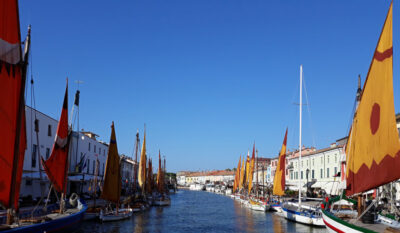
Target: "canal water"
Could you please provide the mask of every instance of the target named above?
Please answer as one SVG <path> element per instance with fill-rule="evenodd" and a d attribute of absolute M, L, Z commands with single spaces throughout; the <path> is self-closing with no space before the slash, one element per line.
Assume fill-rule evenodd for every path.
<path fill-rule="evenodd" d="M 84 222 L 78 232 L 83 233 L 101 232 L 102 233 L 116 233 L 165 232 L 170 233 L 193 232 L 216 232 L 218 233 L 229 232 L 311 232 L 315 233 L 328 232 L 323 228 L 314 228 L 309 226 L 287 221 L 271 212 L 266 213 L 250 210 L 240 205 L 240 203 L 226 196 L 200 191 L 179 190 L 176 194 L 171 194 L 171 206 L 167 207 L 153 207 L 146 211 L 139 213 L 135 213 L 131 219 L 118 222 L 105 223 L 93 222 Z"/>

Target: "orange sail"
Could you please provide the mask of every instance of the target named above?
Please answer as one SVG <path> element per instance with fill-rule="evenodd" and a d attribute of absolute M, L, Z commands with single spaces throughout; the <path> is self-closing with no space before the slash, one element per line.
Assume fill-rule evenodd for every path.
<path fill-rule="evenodd" d="M 153 189 L 153 178 L 152 165 L 152 161 L 150 158 L 148 161 L 147 178 L 147 182 L 146 187 L 147 193 L 151 194 Z"/>
<path fill-rule="evenodd" d="M 240 172 L 239 190 L 239 191 L 242 190 L 243 186 L 244 188 L 245 172 L 245 161 L 244 159 L 246 158 L 243 158 L 243 159 Z"/>
<path fill-rule="evenodd" d="M 400 146 L 399 137 L 396 125 L 393 91 L 393 53 L 392 30 L 392 3 L 391 5 L 375 51 L 364 86 L 359 105 L 355 116 L 353 122 L 346 149 L 347 161 L 346 181 L 347 185 L 347 195 L 351 195 L 369 190 L 400 178 Z"/>
<path fill-rule="evenodd" d="M 42 163 L 47 175 L 54 187 L 57 191 L 65 194 L 66 190 L 68 163 L 69 138 L 68 119 L 68 84 L 67 82 L 62 110 L 55 137 L 55 140 L 50 157 L 45 161 L 42 157 L 41 159 Z"/>
<path fill-rule="evenodd" d="M 20 29 L 18 14 L 18 0 L 5 0 L 0 2 L 0 14 L 1 18 L 0 25 L 0 130 L 0 168 L 1 172 L 0 181 L 0 203 L 8 208 L 11 207 L 18 208 L 19 191 L 22 173 L 24 156 L 26 147 L 26 142 L 24 100 L 24 95 L 25 77 L 23 74 L 24 64 L 22 63 Z M 16 145 L 17 137 L 19 137 L 19 147 L 15 147 Z M 22 116 L 18 121 L 18 115 Z M 19 134 L 16 133 L 19 127 Z"/>
<path fill-rule="evenodd" d="M 286 131 L 284 139 L 280 153 L 278 162 L 274 177 L 273 191 L 273 195 L 277 195 L 280 196 L 284 195 L 285 187 L 285 171 L 286 153 L 287 137 L 288 129 L 286 129 Z"/>
<path fill-rule="evenodd" d="M 234 183 L 233 192 L 236 192 L 237 188 L 239 187 L 240 177 L 241 160 L 241 155 L 238 162 L 238 164 L 235 174 L 235 178 Z"/>
<path fill-rule="evenodd" d="M 249 176 L 250 166 L 250 160 L 249 153 L 248 151 L 246 162 L 246 172 L 245 181 L 245 185 L 246 183 L 248 187 Z"/>
<path fill-rule="evenodd" d="M 104 183 L 101 198 L 115 203 L 119 203 L 121 191 L 121 185 L 120 162 L 120 158 L 118 152 L 115 131 L 114 126 L 114 122 L 112 122 L 111 129 L 111 134 L 110 141 L 105 170 L 104 179 Z"/>
<path fill-rule="evenodd" d="M 162 172 L 163 174 L 161 162 L 161 158 L 160 151 L 159 152 L 159 164 L 157 176 L 157 188 L 159 193 L 163 193 L 164 191 L 163 176 Z"/>
<path fill-rule="evenodd" d="M 249 175 L 248 182 L 249 180 L 248 189 L 248 194 L 250 194 L 253 186 L 253 176 L 255 164 L 255 144 L 254 142 L 252 156 L 249 166 Z"/>

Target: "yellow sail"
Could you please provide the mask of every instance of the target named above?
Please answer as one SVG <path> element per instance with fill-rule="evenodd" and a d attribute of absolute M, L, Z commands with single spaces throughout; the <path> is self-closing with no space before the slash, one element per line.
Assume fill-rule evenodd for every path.
<path fill-rule="evenodd" d="M 393 53 L 392 30 L 392 4 L 391 4 L 375 51 L 365 83 L 358 108 L 354 118 L 352 127 L 346 149 L 347 160 L 346 169 L 347 194 L 350 195 L 366 191 L 398 179 L 400 178 L 400 146 L 399 137 L 396 125 L 393 91 Z"/>
<path fill-rule="evenodd" d="M 246 170 L 245 185 L 246 183 L 248 187 L 249 178 L 250 164 L 249 151 L 247 155 L 246 166 Z"/>
<path fill-rule="evenodd" d="M 116 139 L 114 127 L 114 122 L 112 122 L 111 129 L 111 133 L 110 142 L 108 150 L 107 158 L 104 177 L 104 183 L 101 198 L 115 203 L 118 203 L 120 199 L 121 187 L 120 163 L 120 160 L 118 152 Z"/>
<path fill-rule="evenodd" d="M 159 193 L 164 193 L 164 183 L 162 177 L 163 179 L 161 160 L 160 150 L 159 152 L 159 164 L 157 176 L 157 188 Z"/>
<path fill-rule="evenodd" d="M 235 178 L 234 183 L 233 192 L 236 192 L 237 188 L 239 187 L 240 177 L 241 160 L 241 154 L 238 162 L 238 164 L 235 174 Z"/>
<path fill-rule="evenodd" d="M 253 183 L 253 176 L 255 164 L 255 145 L 254 143 L 253 148 L 252 156 L 249 166 L 249 176 L 248 180 L 249 180 L 248 190 L 248 194 L 250 194 L 253 186 L 252 181 Z"/>
<path fill-rule="evenodd" d="M 240 172 L 240 178 L 239 187 L 239 191 L 243 189 L 242 188 L 244 187 L 245 169 L 245 161 L 244 159 L 246 158 L 243 158 L 243 160 Z"/>
<path fill-rule="evenodd" d="M 141 156 L 139 166 L 138 179 L 139 185 L 143 191 L 144 191 L 146 180 L 146 132 L 144 132 L 144 136 L 143 143 L 141 150 Z"/>
<path fill-rule="evenodd" d="M 285 175 L 286 151 L 287 137 L 288 129 L 286 129 L 286 131 L 283 143 L 279 154 L 279 158 L 274 177 L 273 191 L 273 195 L 277 195 L 280 196 L 284 195 L 285 189 Z"/>

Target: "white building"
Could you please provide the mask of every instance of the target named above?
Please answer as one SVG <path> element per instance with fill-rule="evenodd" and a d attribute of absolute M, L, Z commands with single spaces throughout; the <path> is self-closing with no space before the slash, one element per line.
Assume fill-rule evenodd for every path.
<path fill-rule="evenodd" d="M 49 182 L 40 162 L 40 157 L 46 160 L 50 156 L 53 145 L 58 124 L 57 120 L 47 115 L 28 106 L 25 107 L 26 119 L 27 148 L 25 153 L 23 169 L 23 176 L 21 184 L 20 195 L 22 197 L 30 196 L 35 199 L 47 194 L 49 185 Z M 96 135 L 89 132 L 72 132 L 69 153 L 69 175 L 68 179 L 69 183 L 67 192 L 89 192 L 90 182 L 94 177 L 97 159 L 98 179 L 101 180 L 104 174 L 105 165 L 108 151 L 108 145 L 96 139 Z M 38 132 L 35 131 L 35 119 L 37 119 L 37 124 Z"/>

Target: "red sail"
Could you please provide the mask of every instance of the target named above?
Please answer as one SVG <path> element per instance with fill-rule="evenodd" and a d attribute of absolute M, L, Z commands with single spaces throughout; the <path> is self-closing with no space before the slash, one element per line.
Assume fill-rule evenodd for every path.
<path fill-rule="evenodd" d="M 8 208 L 11 207 L 18 208 L 19 190 L 22 172 L 24 155 L 26 147 L 25 128 L 25 121 L 24 108 L 21 109 L 22 118 L 20 122 L 17 121 L 20 99 L 22 88 L 22 81 L 21 44 L 18 11 L 18 0 L 4 0 L 0 2 L 0 97 L 0 168 L 1 172 L 0 181 L 0 203 Z M 16 130 L 18 124 L 21 124 L 20 131 L 19 154 L 17 160 L 19 165 L 15 166 L 16 170 L 16 176 L 13 183 L 13 170 L 14 156 L 14 148 L 16 140 Z M 13 184 L 15 191 L 11 194 Z M 11 200 L 15 201 L 12 206 Z"/>
<path fill-rule="evenodd" d="M 57 131 L 54 142 L 51 155 L 49 159 L 44 161 L 42 157 L 42 163 L 47 175 L 52 183 L 55 189 L 59 192 L 66 193 L 66 180 L 68 165 L 68 151 L 69 147 L 68 132 L 68 85 L 66 88 L 63 106 L 60 119 L 58 125 Z"/>

